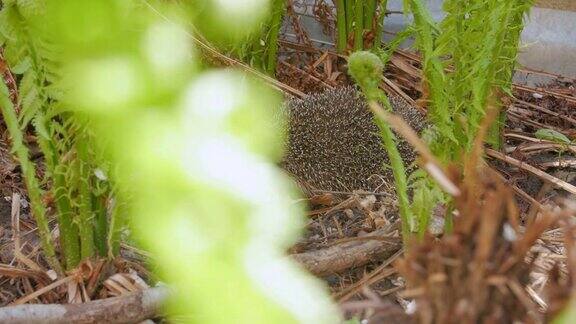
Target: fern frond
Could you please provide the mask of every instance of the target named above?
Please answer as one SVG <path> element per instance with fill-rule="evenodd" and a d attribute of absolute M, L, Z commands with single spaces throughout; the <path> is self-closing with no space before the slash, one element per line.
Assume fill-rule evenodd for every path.
<path fill-rule="evenodd" d="M 17 0 L 16 3 L 19 10 L 21 14 L 25 17 L 33 17 L 41 15 L 45 13 L 46 7 L 46 1 L 36 0 Z"/>
<path fill-rule="evenodd" d="M 73 217 L 80 210 L 90 213 L 91 204 L 86 203 L 91 200 L 90 186 L 83 182 L 91 172 L 91 162 L 84 160 L 90 156 L 80 157 L 75 153 L 78 147 L 89 144 L 80 142 L 90 139 L 85 132 L 86 125 L 60 103 L 66 90 L 61 87 L 61 52 L 56 44 L 38 23 L 46 12 L 46 0 L 15 0 L 4 1 L 0 13 L 0 40 L 4 47 L 4 56 L 12 72 L 21 76 L 18 86 L 20 112 L 18 118 L 19 127 L 22 132 L 32 125 L 36 133 L 39 146 L 45 158 L 46 172 L 41 182 L 43 187 L 49 188 L 56 200 L 57 215 L 61 236 L 61 244 L 67 268 L 75 267 L 80 260 L 79 225 L 83 235 L 94 230 L 87 222 L 74 222 Z M 32 206 L 39 209 L 45 208 L 40 200 L 33 200 L 41 206 Z M 80 189 L 84 191 L 83 195 L 78 194 Z M 105 234 L 100 240 L 105 241 Z"/>

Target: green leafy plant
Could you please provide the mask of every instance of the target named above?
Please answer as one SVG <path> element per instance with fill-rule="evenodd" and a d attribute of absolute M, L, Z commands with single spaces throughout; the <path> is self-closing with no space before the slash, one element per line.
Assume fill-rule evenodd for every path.
<path fill-rule="evenodd" d="M 386 49 L 379 52 L 384 64 L 398 45 L 409 36 L 415 35 L 417 48 L 422 56 L 424 100 L 428 109 L 428 118 L 433 126 L 422 135 L 435 156 L 439 157 L 442 163 L 462 163 L 462 158 L 471 150 L 481 124 L 490 109 L 500 109 L 502 97 L 510 94 L 512 79 L 524 16 L 532 5 L 531 1 L 492 1 L 486 0 L 468 1 L 452 0 L 444 2 L 445 18 L 440 24 L 436 23 L 420 0 L 406 0 L 404 3 L 406 12 L 411 12 L 414 18 L 414 25 L 402 32 Z M 410 177 L 413 190 L 413 199 L 412 210 L 416 227 L 421 235 L 426 231 L 433 210 L 438 203 L 449 204 L 449 200 L 438 187 L 421 169 Z M 493 146 L 498 146 L 504 116 L 502 112 L 490 130 L 488 140 Z M 447 214 L 447 227 L 451 223 Z"/>
<path fill-rule="evenodd" d="M 208 29 L 204 19 L 199 20 L 195 26 L 200 32 L 213 39 L 221 50 L 233 56 L 270 75 L 275 75 L 278 60 L 279 36 L 287 4 L 286 0 L 273 0 L 263 2 L 269 5 L 267 12 L 271 13 L 265 16 L 257 25 L 242 31 L 235 30 L 232 37 L 227 34 L 214 35 L 214 31 Z M 197 6 L 190 11 L 196 12 L 198 16 L 202 16 L 206 11 L 211 12 L 219 9 L 209 5 L 200 11 Z M 256 16 L 262 14 L 254 11 L 249 14 Z"/>
<path fill-rule="evenodd" d="M 66 269 L 74 268 L 83 259 L 108 256 L 112 247 L 105 245 L 108 241 L 106 204 L 112 193 L 111 186 L 100 184 L 101 191 L 97 193 L 92 189 L 99 181 L 94 172 L 106 165 L 91 148 L 92 135 L 86 128 L 81 117 L 66 109 L 62 104 L 63 87 L 60 83 L 61 77 L 60 65 L 62 58 L 52 36 L 45 32 L 42 18 L 47 9 L 47 2 L 38 0 L 24 1 L 4 1 L 0 14 L 0 43 L 3 47 L 8 68 L 17 76 L 18 102 L 11 102 L 7 89 L 2 89 L 2 113 L 9 127 L 15 153 L 22 168 L 30 199 L 32 213 L 37 221 L 46 257 L 52 268 L 60 272 L 61 262 L 56 257 L 56 248 L 51 239 L 46 221 L 49 214 L 48 197 L 53 197 L 60 236 L 61 255 Z M 33 163 L 29 159 L 27 144 L 21 140 L 30 128 L 35 135 L 36 143 L 41 150 L 46 171 L 43 178 L 38 179 Z M 95 161 L 103 162 L 96 166 Z"/>
<path fill-rule="evenodd" d="M 472 148 L 482 122 L 490 109 L 499 110 L 504 95 L 509 95 L 524 16 L 532 5 L 531 1 L 501 1 L 479 0 L 470 1 L 452 0 L 444 1 L 445 18 L 440 24 L 436 23 L 420 0 L 404 0 L 405 9 L 414 16 L 414 25 L 408 28 L 384 49 L 376 51 L 385 65 L 395 48 L 409 36 L 416 36 L 416 46 L 422 56 L 424 100 L 428 109 L 428 117 L 432 125 L 423 135 L 431 150 L 445 165 L 449 163 L 463 163 L 462 159 Z M 417 170 L 410 178 L 413 191 L 412 204 L 409 212 L 401 209 L 402 218 L 410 222 L 410 229 L 416 229 L 422 236 L 427 229 L 432 212 L 438 203 L 449 204 L 448 198 L 423 170 Z M 370 86 L 364 85 L 350 63 L 350 71 L 369 99 L 386 97 L 378 88 L 379 76 L 373 76 Z M 491 128 L 488 139 L 492 145 L 498 146 L 504 116 L 503 112 Z M 400 181 L 400 189 L 396 178 L 401 205 L 409 206 L 405 181 Z M 385 100 L 379 99 L 382 105 L 388 108 Z M 357 57 L 369 55 L 365 53 L 358 53 Z M 547 132 L 541 135 L 556 137 Z M 395 167 L 399 174 L 404 169 Z M 448 215 L 446 225 L 451 223 Z M 374 72 L 382 69 L 373 67 Z M 383 140 L 388 136 L 383 132 Z"/>
<path fill-rule="evenodd" d="M 510 94 L 511 85 L 519 44 L 519 39 L 525 15 L 532 5 L 532 1 L 506 1 L 476 0 L 472 1 L 452 0 L 444 2 L 445 19 L 438 25 L 434 22 L 424 5 L 418 0 L 405 0 L 405 8 L 414 15 L 414 26 L 417 44 L 423 58 L 423 62 L 425 98 L 428 102 L 429 116 L 435 126 L 435 135 L 431 144 L 434 153 L 444 161 L 461 161 L 462 154 L 469 151 L 482 121 L 489 109 L 499 109 L 503 95 Z M 498 147 L 503 121 L 501 117 L 493 128 L 488 138 L 491 144 Z"/>

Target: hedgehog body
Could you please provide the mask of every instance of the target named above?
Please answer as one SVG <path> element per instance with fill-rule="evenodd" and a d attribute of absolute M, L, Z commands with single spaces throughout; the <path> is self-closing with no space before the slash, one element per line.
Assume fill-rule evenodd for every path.
<path fill-rule="evenodd" d="M 392 178 L 388 156 L 381 143 L 379 132 L 365 101 L 360 94 L 352 86 L 329 90 L 320 94 L 311 95 L 301 100 L 290 100 L 286 105 L 288 117 L 288 141 L 285 155 L 282 164 L 283 168 L 308 188 L 325 190 L 346 191 L 360 190 L 381 191 L 391 186 Z M 399 98 L 391 96 L 390 101 L 395 113 L 399 114 L 415 129 L 419 132 L 425 127 L 424 117 L 418 110 Z M 407 166 L 415 160 L 415 153 L 407 143 L 400 139 L 399 150 Z"/>

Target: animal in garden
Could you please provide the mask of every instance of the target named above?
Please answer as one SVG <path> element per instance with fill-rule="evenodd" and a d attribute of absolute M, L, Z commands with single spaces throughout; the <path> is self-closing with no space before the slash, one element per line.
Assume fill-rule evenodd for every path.
<path fill-rule="evenodd" d="M 302 185 L 308 188 L 323 190 L 346 191 L 361 190 L 382 191 L 393 183 L 388 156 L 382 145 L 379 130 L 367 105 L 366 101 L 354 87 L 344 87 L 328 90 L 319 94 L 314 94 L 302 99 L 291 99 L 285 105 L 284 112 L 288 115 L 287 129 L 288 137 L 285 154 L 281 166 Z M 424 115 L 417 109 L 398 97 L 389 97 L 391 104 L 395 113 L 404 118 L 413 129 L 420 133 L 426 124 Z M 397 136 L 399 151 L 407 167 L 415 161 L 416 154 L 408 143 Z"/>

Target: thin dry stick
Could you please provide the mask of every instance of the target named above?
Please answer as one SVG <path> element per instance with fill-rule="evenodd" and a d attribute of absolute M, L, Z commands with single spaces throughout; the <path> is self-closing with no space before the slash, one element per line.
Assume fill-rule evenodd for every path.
<path fill-rule="evenodd" d="M 284 61 L 281 61 L 280 64 L 292 70 L 304 75 L 308 77 L 314 81 L 322 84 L 325 88 L 332 89 L 335 87 L 318 78 L 312 74 L 297 67 Z"/>
<path fill-rule="evenodd" d="M 0 264 L 0 276 L 2 276 L 12 278 L 33 278 L 37 280 L 41 280 L 41 279 L 46 277 L 46 275 L 42 272 L 38 272 L 33 270 L 29 270 L 21 269 L 7 265 Z"/>
<path fill-rule="evenodd" d="M 400 96 L 410 104 L 414 107 L 415 107 L 425 114 L 427 112 L 416 104 L 414 100 L 403 91 L 393 82 L 384 76 L 382 76 L 382 79 L 386 85 L 390 87 L 396 94 Z"/>
<path fill-rule="evenodd" d="M 21 252 L 20 231 L 20 197 L 19 193 L 13 193 L 12 197 L 11 212 L 11 219 L 13 231 L 14 251 L 14 255 L 16 259 L 31 269 L 37 272 L 44 273 L 44 270 L 37 264 Z"/>
<path fill-rule="evenodd" d="M 73 280 L 74 280 L 75 276 L 68 276 L 40 289 L 13 302 L 11 305 L 17 305 L 24 304 L 56 288 Z"/>
<path fill-rule="evenodd" d="M 521 90 L 527 92 L 532 93 L 536 92 L 543 93 L 553 96 L 557 98 L 561 98 L 573 103 L 576 103 L 576 97 L 574 97 L 560 93 L 556 91 L 546 89 L 538 88 L 534 88 L 526 86 L 515 84 L 513 84 L 513 89 L 517 90 Z"/>
<path fill-rule="evenodd" d="M 561 118 L 566 121 L 571 123 L 576 126 L 576 120 L 568 116 L 564 116 L 556 112 L 550 110 L 531 103 L 515 98 L 514 97 L 514 101 L 515 101 L 526 106 L 534 109 L 539 111 L 553 116 L 559 118 Z"/>
<path fill-rule="evenodd" d="M 576 194 L 576 186 L 570 184 L 546 173 L 528 164 L 513 158 L 505 155 L 497 151 L 490 149 L 486 149 L 487 154 L 492 157 L 515 166 L 531 173 L 543 180 L 567 191 L 572 194 Z"/>
<path fill-rule="evenodd" d="M 399 272 L 395 268 L 391 267 L 388 267 L 384 269 L 378 269 L 378 271 L 373 271 L 359 282 L 341 292 L 337 295 L 339 303 L 343 303 L 355 295 L 358 294 L 362 287 L 371 285 Z"/>
<path fill-rule="evenodd" d="M 369 285 L 377 281 L 396 273 L 396 269 L 391 268 L 387 269 L 388 266 L 397 259 L 404 253 L 404 249 L 400 249 L 399 251 L 394 254 L 382 263 L 379 267 L 375 269 L 359 281 L 353 285 L 339 292 L 335 296 L 339 303 L 341 303 L 345 301 L 357 293 L 358 293 L 361 288 L 366 285 Z"/>
<path fill-rule="evenodd" d="M 536 304 L 532 301 L 524 288 L 516 279 L 507 281 L 508 286 L 512 292 L 528 311 L 528 313 L 532 318 L 535 322 L 540 323 L 542 322 L 541 316 L 539 312 L 538 313 L 538 308 Z"/>
<path fill-rule="evenodd" d="M 559 160 L 541 163 L 540 164 L 542 167 L 547 168 L 575 168 L 576 166 L 576 159 L 569 159 L 563 160 L 565 159 L 559 159 Z"/>

